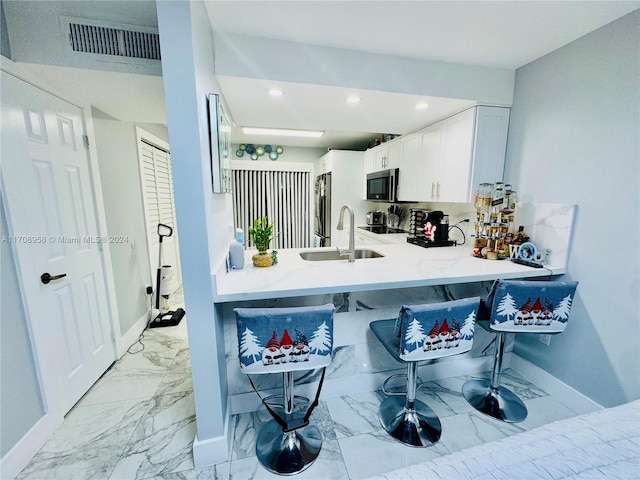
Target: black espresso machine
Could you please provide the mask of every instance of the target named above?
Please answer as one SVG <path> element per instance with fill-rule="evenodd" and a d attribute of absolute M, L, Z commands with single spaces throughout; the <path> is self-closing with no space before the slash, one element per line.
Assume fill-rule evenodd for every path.
<path fill-rule="evenodd" d="M 457 241 L 449 240 L 449 217 L 441 211 L 430 211 L 422 209 L 410 209 L 410 216 L 409 235 L 407 238 L 407 242 L 423 247 L 432 247 L 455 246 Z"/>

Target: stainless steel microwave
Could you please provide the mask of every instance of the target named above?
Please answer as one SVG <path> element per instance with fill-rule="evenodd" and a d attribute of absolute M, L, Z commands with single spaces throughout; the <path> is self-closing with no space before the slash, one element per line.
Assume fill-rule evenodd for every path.
<path fill-rule="evenodd" d="M 385 202 L 397 202 L 397 187 L 398 183 L 399 169 L 396 168 L 369 173 L 367 174 L 366 187 L 366 196 L 367 200 Z"/>

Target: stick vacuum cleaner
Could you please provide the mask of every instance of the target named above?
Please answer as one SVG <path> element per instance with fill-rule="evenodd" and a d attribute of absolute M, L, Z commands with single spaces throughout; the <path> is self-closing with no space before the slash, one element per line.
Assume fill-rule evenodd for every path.
<path fill-rule="evenodd" d="M 168 287 L 162 283 L 165 277 L 163 274 L 163 267 L 167 273 L 170 269 L 169 265 L 162 265 L 162 252 L 163 238 L 172 236 L 173 228 L 162 223 L 158 224 L 159 248 L 159 256 L 156 283 L 155 308 L 160 312 L 149 325 L 150 328 L 173 326 L 178 325 L 185 314 L 185 310 L 181 308 L 171 311 L 161 308 L 161 296 L 165 301 L 169 298 L 169 293 L 164 293 L 162 289 Z"/>

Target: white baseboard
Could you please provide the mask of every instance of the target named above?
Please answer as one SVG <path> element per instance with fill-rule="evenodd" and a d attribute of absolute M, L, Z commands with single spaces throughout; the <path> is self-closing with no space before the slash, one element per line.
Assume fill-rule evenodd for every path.
<path fill-rule="evenodd" d="M 526 379 L 542 389 L 550 395 L 559 399 L 569 408 L 579 414 L 587 413 L 605 408 L 603 406 L 592 400 L 529 361 L 515 354 L 511 355 L 510 367 L 516 371 Z"/>
<path fill-rule="evenodd" d="M 64 422 L 64 417 L 48 413 L 43 416 L 18 442 L 14 447 L 5 454 L 0 461 L 0 477 L 3 480 L 13 480 L 26 466 L 40 449 L 49 439 L 54 432 Z"/>
<path fill-rule="evenodd" d="M 127 351 L 131 345 L 138 341 L 140 335 L 147 326 L 149 319 L 149 313 L 147 310 L 121 338 L 116 340 L 116 346 L 118 359 L 122 357 Z"/>
<path fill-rule="evenodd" d="M 199 440 L 197 433 L 193 443 L 193 449 L 192 449 L 195 468 L 203 468 L 207 466 L 223 463 L 231 459 L 231 443 L 232 439 L 230 437 L 231 429 L 229 428 L 230 412 L 228 405 L 225 417 L 225 423 L 224 432 L 222 436 L 211 438 L 204 440 Z"/>

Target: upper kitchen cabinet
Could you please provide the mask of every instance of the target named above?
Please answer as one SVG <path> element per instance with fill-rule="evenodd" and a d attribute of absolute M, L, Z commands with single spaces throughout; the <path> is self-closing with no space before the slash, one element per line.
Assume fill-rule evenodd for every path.
<path fill-rule="evenodd" d="M 369 173 L 387 169 L 398 168 L 400 167 L 401 159 L 401 147 L 400 140 L 396 139 L 370 149 L 365 154 L 365 173 Z"/>
<path fill-rule="evenodd" d="M 458 202 L 471 202 L 474 185 L 484 182 L 494 183 L 503 179 L 507 134 L 510 109 L 505 107 L 495 107 L 479 106 L 468 109 L 412 134 L 401 137 L 402 148 L 398 192 L 398 200 L 418 202 L 423 201 Z"/>
<path fill-rule="evenodd" d="M 452 202 L 471 202 L 474 186 L 483 182 L 493 183 L 503 180 L 503 175 L 510 108 L 503 107 L 477 106 L 441 121 L 440 144 L 440 153 L 437 162 L 437 176 L 426 177 L 430 184 L 431 201 Z M 425 152 L 425 161 L 430 161 Z"/>
<path fill-rule="evenodd" d="M 442 121 L 414 133 L 400 138 L 401 146 L 401 159 L 398 186 L 398 200 L 411 202 L 430 201 L 435 195 L 435 183 L 432 187 L 430 179 L 436 179 L 438 175 L 441 141 Z"/>

